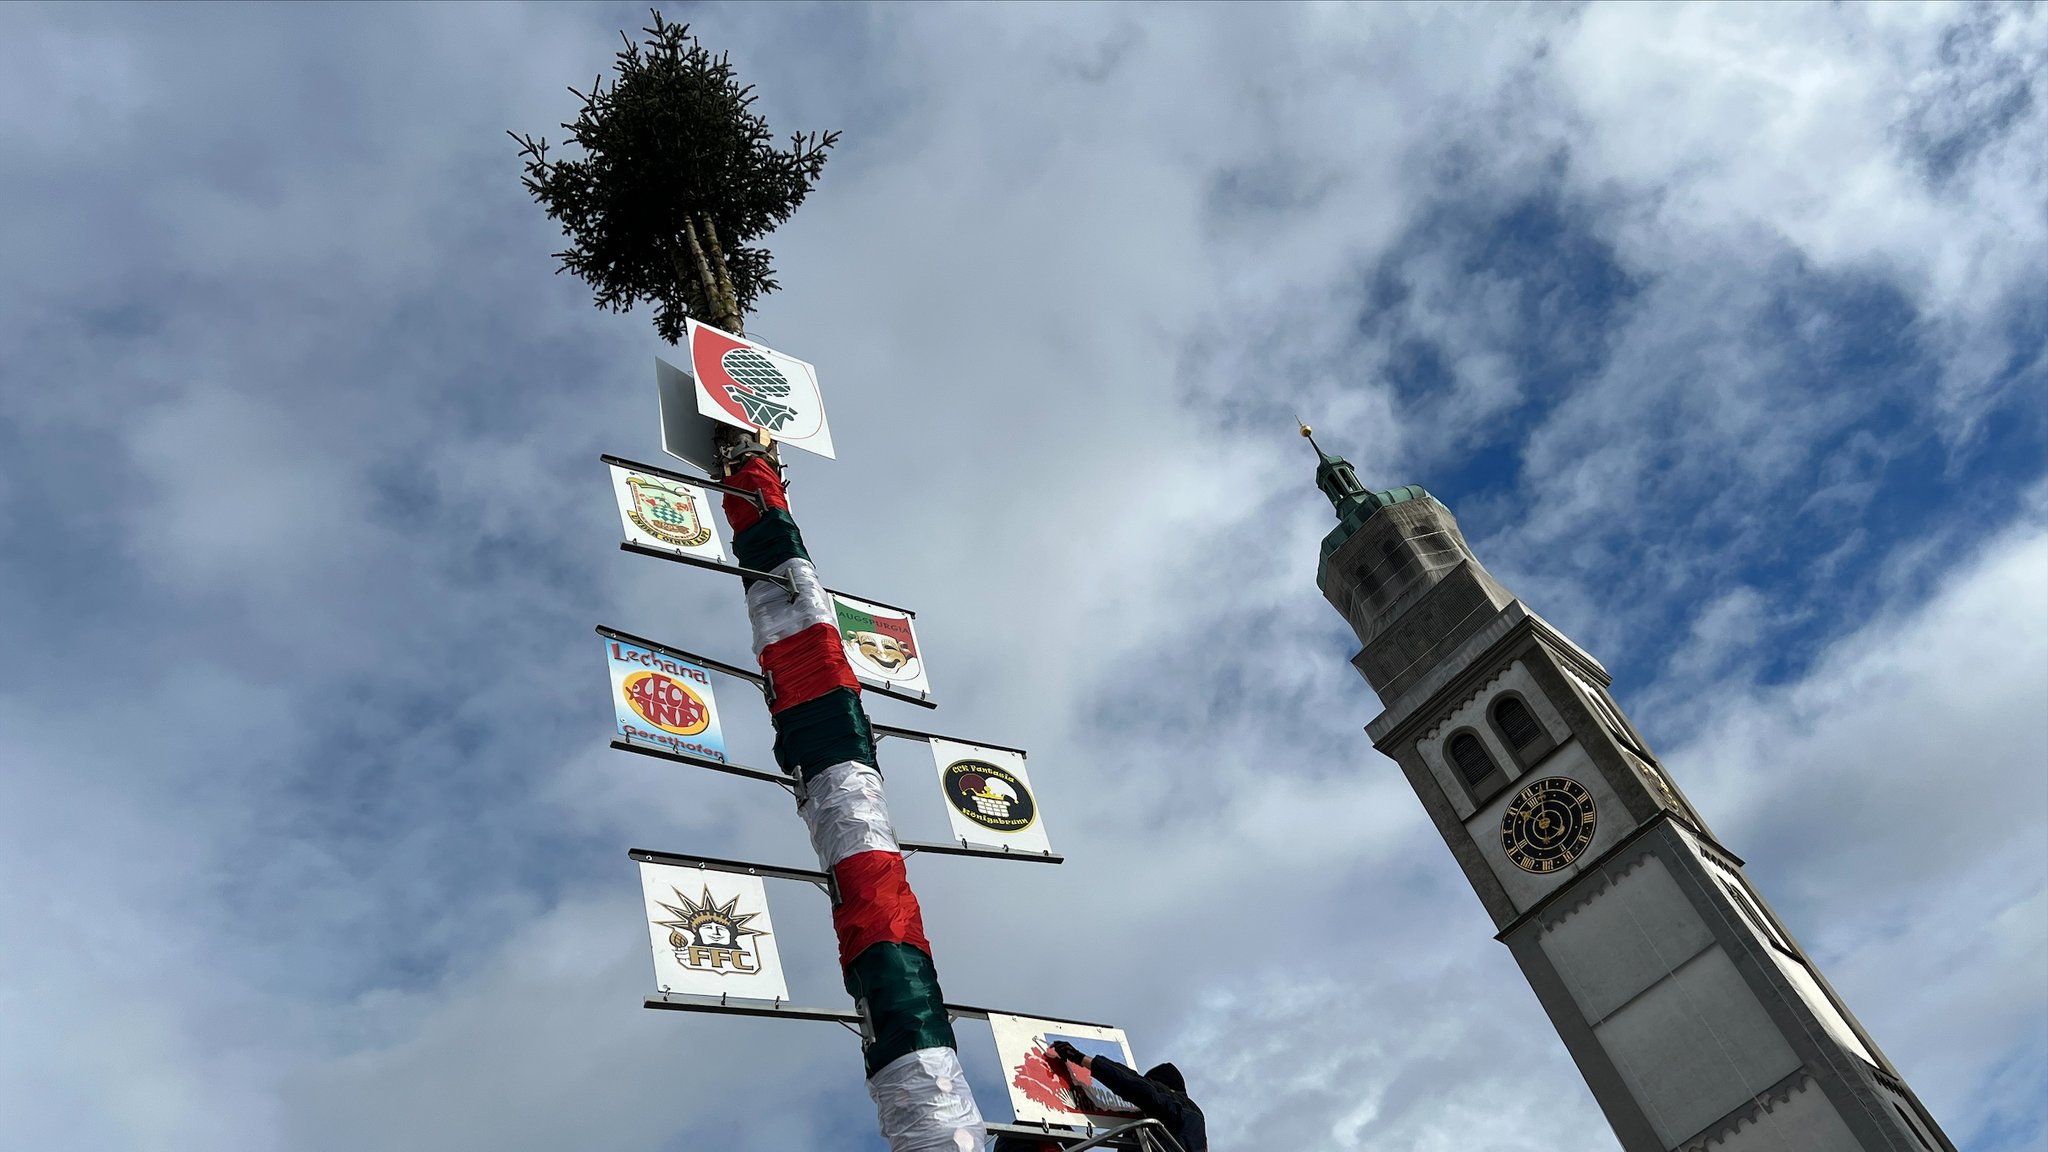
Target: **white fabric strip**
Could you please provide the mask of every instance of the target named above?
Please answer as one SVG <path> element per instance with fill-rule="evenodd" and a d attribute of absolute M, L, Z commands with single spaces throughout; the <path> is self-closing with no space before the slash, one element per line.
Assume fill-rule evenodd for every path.
<path fill-rule="evenodd" d="M 878 1070 L 868 1081 L 868 1091 L 875 1102 L 882 1132 L 893 1152 L 980 1152 L 986 1139 L 984 1123 L 955 1051 L 947 1047 L 913 1051 Z"/>
<path fill-rule="evenodd" d="M 822 622 L 836 622 L 836 611 L 830 597 L 825 591 L 811 562 L 796 556 L 773 570 L 776 575 L 790 577 L 798 591 L 793 600 L 785 586 L 767 581 L 757 581 L 747 590 L 748 614 L 753 630 L 753 649 L 757 657 L 766 646 Z"/>
<path fill-rule="evenodd" d="M 899 851 L 887 809 L 881 777 L 875 768 L 855 760 L 831 765 L 804 784 L 800 809 L 821 867 L 828 870 L 851 855 L 878 850 Z"/>

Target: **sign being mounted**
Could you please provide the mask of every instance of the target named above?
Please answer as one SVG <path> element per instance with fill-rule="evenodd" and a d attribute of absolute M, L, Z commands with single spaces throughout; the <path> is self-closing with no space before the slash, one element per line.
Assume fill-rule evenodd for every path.
<path fill-rule="evenodd" d="M 609 666 L 617 733 L 627 741 L 658 746 L 674 753 L 724 763 L 728 762 L 708 669 L 661 650 L 608 637 L 604 639 Z"/>
<path fill-rule="evenodd" d="M 726 558 L 707 492 L 702 488 L 649 472 L 609 464 L 626 540 L 637 544 L 718 562 Z"/>
<path fill-rule="evenodd" d="M 1017 1122 L 1083 1126 L 1126 1121 L 1139 1117 L 1138 1109 L 1093 1081 L 1084 1070 L 1076 1069 L 1071 1077 L 1064 1070 L 1070 1067 L 1050 1055 L 1052 1044 L 1063 1039 L 1089 1056 L 1105 1056 L 1129 1067 L 1134 1063 L 1122 1029 L 991 1013 L 988 1017 Z"/>
<path fill-rule="evenodd" d="M 858 680 L 865 684 L 921 697 L 930 696 L 929 683 L 914 629 L 914 613 L 886 607 L 834 592 L 832 596 L 845 654 Z"/>
<path fill-rule="evenodd" d="M 695 380 L 698 411 L 706 417 L 752 431 L 765 431 L 780 442 L 833 459 L 835 454 L 813 365 L 691 319 L 687 326 L 688 351 Z"/>
<path fill-rule="evenodd" d="M 661 992 L 781 1000 L 788 997 L 769 914 L 763 878 L 757 876 L 642 862 L 640 867 L 657 987 Z"/>
<path fill-rule="evenodd" d="M 933 737 L 929 738 L 955 839 L 974 845 L 1035 853 L 1050 853 L 1050 843 L 1026 772 L 1024 754 Z"/>

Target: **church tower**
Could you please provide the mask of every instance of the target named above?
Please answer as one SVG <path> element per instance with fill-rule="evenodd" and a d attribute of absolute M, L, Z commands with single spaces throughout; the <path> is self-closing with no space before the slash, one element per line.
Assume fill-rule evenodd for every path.
<path fill-rule="evenodd" d="M 1339 523 L 1321 544 L 1316 582 L 1363 645 L 1352 661 L 1385 705 L 1367 729 L 1378 749 L 1397 762 L 1529 981 L 1626 1152 L 1955 1152 L 1955 1148 L 1749 880 L 1738 855 L 1723 846 L 1607 692 L 1610 678 L 1600 663 L 1516 599 L 1473 555 L 1449 510 L 1418 486 L 1368 492 L 1349 463 L 1318 448 L 1317 485 L 1334 505 Z"/>

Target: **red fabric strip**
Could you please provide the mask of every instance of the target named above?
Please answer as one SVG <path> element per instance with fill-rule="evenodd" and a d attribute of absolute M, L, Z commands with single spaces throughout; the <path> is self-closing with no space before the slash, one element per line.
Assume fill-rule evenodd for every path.
<path fill-rule="evenodd" d="M 920 906 L 907 881 L 903 858 L 898 852 L 881 850 L 852 854 L 833 868 L 841 901 L 833 913 L 843 970 L 868 948 L 879 943 L 906 944 L 930 956 L 930 946 L 923 929 Z"/>
<path fill-rule="evenodd" d="M 831 622 L 820 622 L 765 647 L 760 654 L 760 665 L 770 676 L 774 694 L 770 712 L 777 713 L 823 696 L 839 687 L 859 692 L 859 685 L 845 657 L 839 632 Z"/>
<path fill-rule="evenodd" d="M 739 468 L 725 478 L 725 483 L 759 493 L 767 506 L 789 510 L 783 482 L 763 456 L 751 457 Z M 736 534 L 750 527 L 760 519 L 760 512 L 752 502 L 736 495 L 726 494 L 723 498 L 724 511 L 732 531 Z"/>

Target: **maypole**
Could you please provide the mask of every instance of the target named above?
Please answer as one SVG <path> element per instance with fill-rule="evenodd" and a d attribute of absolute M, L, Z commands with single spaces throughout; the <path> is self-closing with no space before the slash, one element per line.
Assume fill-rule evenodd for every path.
<path fill-rule="evenodd" d="M 796 594 L 768 581 L 755 581 L 746 592 L 754 649 L 770 685 L 776 762 L 801 781 L 800 806 L 820 866 L 833 877 L 839 901 L 833 913 L 844 985 L 861 1007 L 867 1083 L 883 1133 L 895 1152 L 979 1149 L 983 1135 L 981 1116 L 964 1075 L 916 897 L 911 889 L 876 765 L 875 738 L 835 621 L 835 610 L 808 556 L 777 471 L 764 456 L 754 455 L 728 474 L 727 482 L 761 496 L 761 507 L 730 493 L 724 499 L 739 564 L 786 578 Z"/>
<path fill-rule="evenodd" d="M 984 1123 L 957 1056 L 953 1028 L 876 767 L 875 738 L 838 623 L 841 607 L 822 585 L 789 507 L 777 445 L 771 433 L 719 424 L 713 441 L 737 566 L 744 571 L 748 614 L 775 732 L 774 756 L 792 782 L 821 870 L 829 877 L 843 982 L 858 1004 L 868 1089 L 892 1152 L 968 1152 L 984 1143 Z M 656 12 L 643 45 L 627 37 L 611 81 L 594 81 L 577 121 L 564 125 L 584 158 L 552 161 L 545 141 L 515 134 L 526 161 L 526 187 L 575 242 L 557 258 L 594 288 L 596 304 L 620 312 L 643 300 L 656 304 L 655 327 L 671 345 L 705 325 L 736 340 L 724 363 L 745 350 L 744 316 L 759 296 L 776 288 L 768 252 L 752 244 L 788 218 L 817 179 L 837 133 L 798 135 L 779 150 L 728 61 Z M 612 639 L 614 662 L 630 658 L 657 670 L 623 687 L 679 758 L 703 762 L 710 749 L 662 733 L 688 733 L 710 698 L 703 669 Z M 707 887 L 701 901 L 676 886 L 668 924 L 679 960 L 748 973 L 747 935 L 766 936 L 735 903 L 718 904 Z M 731 394 L 748 405 L 748 422 L 778 428 L 788 387 L 740 385 Z M 755 351 L 769 378 L 780 379 L 771 360 Z M 654 520 L 663 516 L 659 496 L 646 509 Z"/>

